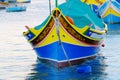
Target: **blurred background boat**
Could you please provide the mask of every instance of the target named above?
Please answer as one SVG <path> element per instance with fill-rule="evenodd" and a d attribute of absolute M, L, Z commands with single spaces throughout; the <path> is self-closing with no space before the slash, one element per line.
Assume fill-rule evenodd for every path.
<path fill-rule="evenodd" d="M 30 3 L 32 1 L 30 0 L 17 0 L 18 3 Z"/>
<path fill-rule="evenodd" d="M 0 0 L 0 9 L 5 9 L 9 4 L 5 2 L 3 1 L 5 0 Z"/>
<path fill-rule="evenodd" d="M 120 3 L 119 3 L 115 0 L 107 0 L 104 4 L 100 6 L 99 10 L 99 14 L 103 20 L 108 26 L 108 30 L 111 31 L 119 32 L 118 31 L 120 32 Z"/>
<path fill-rule="evenodd" d="M 26 3 L 31 1 L 29 0 L 30 1 L 26 0 L 6 0 L 6 1 L 9 5 L 10 6 L 6 7 L 6 11 L 9 12 L 17 12 L 26 11 L 26 7 L 27 6 L 23 5 L 23 1 L 25 3 L 26 1 Z"/>
<path fill-rule="evenodd" d="M 6 7 L 6 11 L 9 12 L 17 12 L 26 11 L 26 7 L 24 6 L 20 6 L 14 5 L 16 6 L 12 6 Z"/>
<path fill-rule="evenodd" d="M 16 0 L 6 0 L 3 2 L 12 3 L 16 3 Z"/>
<path fill-rule="evenodd" d="M 102 19 L 108 26 L 108 32 L 112 33 L 110 32 L 115 33 L 120 33 L 120 2 L 119 4 L 120 1 L 118 0 L 106 0 L 103 4 L 98 6 L 94 5 L 92 5 L 92 7 L 94 11 L 98 16 L 98 17 L 102 18 Z"/>

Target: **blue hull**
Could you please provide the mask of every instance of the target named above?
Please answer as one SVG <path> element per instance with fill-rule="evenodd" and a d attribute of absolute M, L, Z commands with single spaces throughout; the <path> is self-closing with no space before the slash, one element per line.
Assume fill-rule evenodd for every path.
<path fill-rule="evenodd" d="M 106 23 L 120 23 L 120 17 L 110 14 L 111 15 L 106 16 L 108 17 L 103 18 L 103 21 Z"/>
<path fill-rule="evenodd" d="M 71 44 L 65 43 L 63 43 L 63 41 L 61 46 L 58 42 L 54 42 L 54 43 L 44 46 L 45 47 L 34 48 L 37 54 L 38 58 L 46 59 L 47 60 L 51 60 L 57 62 L 61 62 L 68 61 L 65 59 L 67 59 L 64 53 L 63 48 L 67 54 L 68 57 L 70 61 L 76 60 L 79 59 L 87 58 L 93 56 L 95 56 L 100 50 L 100 48 L 98 47 L 85 47 Z M 63 47 L 62 49 L 62 44 L 63 46 Z"/>
<path fill-rule="evenodd" d="M 16 6 L 14 7 L 10 7 L 6 8 L 6 11 L 9 12 L 15 12 L 26 11 L 26 7 L 20 7 Z"/>
<path fill-rule="evenodd" d="M 108 26 L 108 32 L 112 33 L 110 32 L 115 33 L 120 33 L 120 17 L 115 16 L 110 14 L 111 15 L 106 16 L 108 17 L 103 18 L 103 20 Z"/>
<path fill-rule="evenodd" d="M 107 24 L 108 26 L 108 33 L 109 33 L 112 34 L 110 33 L 115 34 L 120 34 L 120 24 Z"/>

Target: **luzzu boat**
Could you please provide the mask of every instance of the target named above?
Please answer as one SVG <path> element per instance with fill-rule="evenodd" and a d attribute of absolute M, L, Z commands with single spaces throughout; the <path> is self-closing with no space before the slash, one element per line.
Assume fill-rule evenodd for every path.
<path fill-rule="evenodd" d="M 84 60 L 94 58 L 99 53 L 100 49 L 101 46 L 104 40 L 104 36 L 105 36 L 107 30 L 107 26 L 101 22 L 101 21 L 91 10 L 89 6 L 83 3 L 78 0 L 70 0 L 67 2 L 62 4 L 54 9 L 53 10 L 50 15 L 42 24 L 37 26 L 33 28 L 29 28 L 28 26 L 25 27 L 29 30 L 23 33 L 23 34 L 36 52 L 38 59 L 42 61 L 42 62 L 46 62 L 51 63 L 49 64 L 59 67 L 57 68 L 64 67 L 70 65 L 77 64 Z M 66 7 L 70 5 L 72 5 L 72 6 L 68 8 Z M 84 12 L 83 10 L 84 7 Z M 66 10 L 67 8 L 67 12 Z M 85 16 L 86 15 L 88 16 Z M 98 27 L 99 26 L 101 27 Z"/>
<path fill-rule="evenodd" d="M 100 6 L 99 5 L 98 12 L 99 14 L 97 15 L 101 16 L 101 17 L 106 24 L 108 25 L 108 31 L 111 31 L 109 32 L 113 31 L 118 32 L 119 31 L 120 33 L 120 3 L 119 3 L 115 0 L 106 0 L 106 2 Z"/>

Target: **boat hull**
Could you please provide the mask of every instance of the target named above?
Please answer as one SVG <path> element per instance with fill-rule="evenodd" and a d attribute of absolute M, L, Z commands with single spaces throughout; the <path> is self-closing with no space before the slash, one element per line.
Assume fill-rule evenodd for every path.
<path fill-rule="evenodd" d="M 81 62 L 81 61 L 86 59 L 97 55 L 98 52 L 99 54 L 100 49 L 99 45 L 98 47 L 94 46 L 80 46 L 68 43 L 64 43 L 63 41 L 60 45 L 59 41 L 57 41 L 48 45 L 37 48 L 34 48 L 34 49 L 36 52 L 39 59 L 44 60 L 48 60 L 49 62 L 53 62 L 57 63 L 58 67 L 68 66 L 68 59 L 71 63 L 72 61 L 72 64 L 77 64 L 75 63 Z M 63 64 L 65 65 L 62 65 Z"/>
<path fill-rule="evenodd" d="M 120 17 L 110 14 L 109 15 L 103 18 L 104 22 L 108 24 L 120 24 Z"/>
<path fill-rule="evenodd" d="M 120 34 L 119 29 L 120 31 L 120 17 L 110 14 L 111 15 L 109 15 L 104 18 L 103 17 L 103 21 L 108 25 L 108 32 L 112 32 L 117 33 L 119 32 Z"/>
<path fill-rule="evenodd" d="M 6 10 L 8 12 L 17 12 L 26 11 L 26 7 L 20 7 L 17 6 L 13 7 L 7 7 Z"/>
<path fill-rule="evenodd" d="M 107 24 L 108 28 L 108 34 L 120 34 L 120 24 Z"/>
<path fill-rule="evenodd" d="M 30 0 L 17 0 L 18 3 L 30 3 L 32 1 Z"/>
<path fill-rule="evenodd" d="M 108 32 L 117 33 L 119 32 L 120 34 L 120 8 L 117 6 L 120 6 L 120 5 L 116 0 L 112 0 L 111 2 L 111 0 L 107 0 L 104 4 L 99 7 L 97 6 L 98 7 L 94 6 L 96 7 L 93 6 L 93 10 L 97 12 L 98 14 L 96 15 L 101 16 L 102 20 L 108 25 Z"/>
<path fill-rule="evenodd" d="M 25 27 L 29 30 L 28 31 L 23 33 L 23 34 L 31 44 L 33 47 L 36 53 L 38 58 L 43 62 L 47 62 L 59 68 L 62 67 L 64 67 L 73 64 L 77 64 L 84 60 L 89 59 L 94 57 L 100 52 L 100 48 L 103 41 L 104 36 L 106 32 L 106 29 L 103 30 L 105 31 L 100 31 L 92 29 L 89 25 L 82 28 L 79 28 L 74 25 L 71 23 L 70 22 L 67 17 L 63 15 L 58 8 L 55 8 L 52 15 L 47 19 L 47 22 L 45 21 L 46 24 L 42 25 L 42 27 L 40 26 L 38 26 L 34 28 L 30 28 L 27 26 Z M 88 34 L 89 32 L 89 36 Z"/>
<path fill-rule="evenodd" d="M 63 68 L 68 66 L 77 65 L 75 64 L 80 64 L 86 61 L 86 60 L 90 60 L 95 58 L 99 55 L 95 55 L 91 56 L 84 58 L 73 60 L 70 61 L 68 62 L 69 61 L 59 62 L 52 60 L 39 57 L 36 58 L 41 62 L 54 67 L 59 68 L 57 69 Z M 68 63 L 70 62 L 70 64 Z"/>

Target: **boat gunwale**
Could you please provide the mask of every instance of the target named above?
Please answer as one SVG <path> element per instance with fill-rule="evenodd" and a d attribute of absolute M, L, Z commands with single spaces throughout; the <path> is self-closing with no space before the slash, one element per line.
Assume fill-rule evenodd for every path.
<path fill-rule="evenodd" d="M 53 15 L 55 11 L 59 11 L 59 14 L 62 14 L 59 16 L 59 20 L 60 18 L 63 17 L 67 24 L 69 24 L 69 26 L 71 26 L 71 27 L 73 30 L 76 31 L 79 35 L 81 35 L 81 37 L 83 37 L 83 39 L 85 38 L 88 39 L 87 42 L 83 40 L 80 40 L 81 41 L 83 42 L 91 45 L 98 45 L 101 44 L 103 42 L 103 38 L 92 38 L 85 35 L 79 32 L 77 32 L 74 27 L 77 27 L 69 22 L 70 22 L 66 19 L 66 17 L 61 13 L 61 11 L 59 10 L 59 8 L 56 8 L 53 11 L 52 15 L 50 15 L 50 18 L 48 19 L 47 23 L 45 24 L 44 29 L 40 32 L 40 34 L 38 34 L 37 36 L 36 35 L 34 39 L 28 41 L 31 42 L 33 46 L 34 45 L 34 46 L 36 45 L 39 43 L 49 34 L 49 32 L 52 30 L 52 28 L 49 31 L 46 36 L 44 36 L 44 38 L 40 40 L 36 43 L 34 41 L 37 40 L 39 38 L 39 36 L 41 36 L 42 32 L 44 32 L 45 29 L 46 29 L 47 25 L 49 25 L 51 22 L 50 21 L 52 18 L 54 22 L 54 17 L 55 17 L 55 15 Z M 91 31 L 93 31 L 93 32 L 99 32 L 93 29 L 90 29 Z M 105 31 L 99 34 L 105 34 L 107 32 Z M 53 23 L 52 27 L 54 27 L 54 25 L 55 23 Z M 69 34 L 71 33 L 69 32 L 65 29 Z M 71 36 L 75 37 L 74 35 Z M 64 25 L 62 25 L 64 27 Z M 78 40 L 79 40 L 79 39 Z"/>

